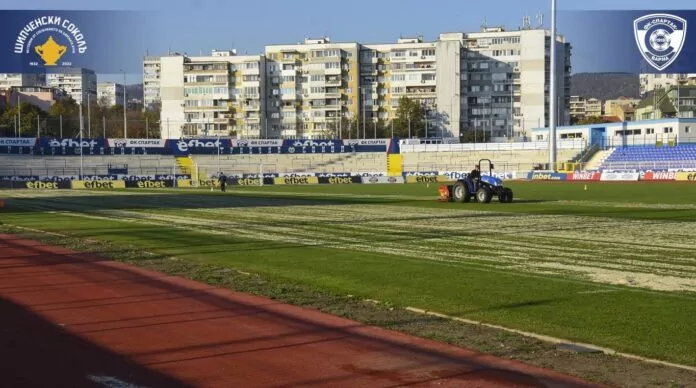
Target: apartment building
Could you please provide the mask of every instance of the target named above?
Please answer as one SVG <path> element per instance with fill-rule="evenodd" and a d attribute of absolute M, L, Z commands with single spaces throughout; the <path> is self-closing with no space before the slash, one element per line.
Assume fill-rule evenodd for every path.
<path fill-rule="evenodd" d="M 97 77 L 95 72 L 91 69 L 71 67 L 57 67 L 53 68 L 47 68 L 46 75 L 46 86 L 63 90 L 66 94 L 70 96 L 78 103 L 87 102 L 88 97 L 93 102 L 97 102 Z"/>
<path fill-rule="evenodd" d="M 577 120 L 589 117 L 600 117 L 604 114 L 602 101 L 596 98 L 589 98 L 581 96 L 570 96 L 569 102 L 570 115 L 573 120 Z"/>
<path fill-rule="evenodd" d="M 34 86 L 39 86 L 37 87 L 45 86 L 45 74 L 41 73 L 0 73 L 0 91 L 4 90 L 8 90 L 13 87 Z"/>
<path fill-rule="evenodd" d="M 160 68 L 161 134 L 170 138 L 177 138 L 183 136 L 227 136 L 235 134 L 243 138 L 261 137 L 265 122 L 266 106 L 263 92 L 265 88 L 265 79 L 262 75 L 266 65 L 265 57 L 261 55 L 239 56 L 233 51 L 214 51 L 212 55 L 193 57 L 182 55 L 170 55 L 160 58 Z"/>
<path fill-rule="evenodd" d="M 525 28 L 508 32 L 502 27 L 482 27 L 481 31 L 473 33 L 443 33 L 436 41 L 426 42 L 422 37 L 398 39 L 395 43 L 365 44 L 354 42 L 335 43 L 328 38 L 310 39 L 294 44 L 267 45 L 263 55 L 243 57 L 233 52 L 215 52 L 207 57 L 172 54 L 162 57 L 145 57 L 143 64 L 146 106 L 161 98 L 163 135 L 167 117 L 171 124 L 180 120 L 186 124 L 182 133 L 188 136 L 232 130 L 239 136 L 280 137 L 306 137 L 341 136 L 344 127 L 358 128 L 360 134 L 367 133 L 376 120 L 394 120 L 400 97 L 405 96 L 420 102 L 426 110 L 427 136 L 458 137 L 467 131 L 486 131 L 492 138 L 528 136 L 531 128 L 548 126 L 550 121 L 550 54 L 552 41 L 556 44 L 558 60 L 556 68 L 558 125 L 570 124 L 570 69 L 571 47 L 562 35 L 552 39 L 549 30 Z M 220 106 L 235 107 L 231 111 L 220 110 Z M 205 93 L 197 89 L 183 89 L 207 86 Z M 246 67 L 258 62 L 259 69 Z M 259 87 L 259 95 L 250 93 Z"/>
<path fill-rule="evenodd" d="M 101 105 L 105 107 L 110 107 L 115 105 L 119 105 L 123 106 L 124 98 L 124 94 L 125 90 L 124 85 L 113 82 L 106 82 L 102 83 L 97 83 L 97 102 Z"/>
<path fill-rule="evenodd" d="M 621 97 L 616 99 L 610 100 L 606 100 L 604 103 L 604 114 L 608 116 L 613 116 L 618 117 L 622 121 L 631 121 L 635 120 L 635 109 L 641 101 L 640 99 L 634 99 L 626 97 Z"/>
<path fill-rule="evenodd" d="M 302 43 L 290 45 L 270 45 L 265 47 L 266 67 L 266 95 L 268 107 L 268 137 L 320 137 L 331 132 L 338 136 L 344 126 L 355 126 L 359 117 L 359 45 L 355 43 L 332 43 L 328 37 L 316 39 L 307 39 Z"/>
<path fill-rule="evenodd" d="M 150 110 L 159 108 L 160 98 L 160 76 L 161 66 L 160 57 L 156 56 L 145 56 L 143 62 L 143 102 L 144 108 Z"/>
<path fill-rule="evenodd" d="M 696 85 L 696 73 L 682 74 L 661 74 L 643 73 L 639 75 L 640 91 L 641 96 L 645 97 L 646 94 L 656 89 L 668 89 L 679 84 L 682 85 Z"/>

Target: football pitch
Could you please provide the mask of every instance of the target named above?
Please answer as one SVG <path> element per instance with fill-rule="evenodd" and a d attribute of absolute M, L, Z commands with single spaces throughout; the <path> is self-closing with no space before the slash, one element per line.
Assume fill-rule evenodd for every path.
<path fill-rule="evenodd" d="M 258 275 L 271 282 L 308 288 L 333 295 L 375 300 L 397 307 L 411 307 L 533 333 L 610 348 L 617 351 L 696 367 L 696 338 L 694 334 L 696 306 L 696 184 L 608 183 L 508 182 L 516 197 L 511 204 L 445 203 L 437 202 L 437 185 L 341 185 L 230 187 L 226 193 L 201 189 L 0 191 L 6 205 L 0 211 L 1 232 L 53 232 L 81 241 L 87 251 L 95 240 L 126 250 L 141 252 L 143 260 L 157 257 L 194 262 Z"/>

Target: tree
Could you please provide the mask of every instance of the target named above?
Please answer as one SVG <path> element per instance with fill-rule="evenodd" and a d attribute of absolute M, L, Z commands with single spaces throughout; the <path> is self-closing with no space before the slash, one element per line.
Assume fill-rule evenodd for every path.
<path fill-rule="evenodd" d="M 410 133 L 411 137 L 423 137 L 425 134 L 424 109 L 420 103 L 407 97 L 404 96 L 399 99 L 399 105 L 396 111 L 394 122 L 394 132 L 395 136 L 404 138 L 409 136 L 409 120 L 410 122 Z"/>
<path fill-rule="evenodd" d="M 463 143 L 482 143 L 490 141 L 490 133 L 486 131 L 478 130 L 469 130 L 461 133 L 460 136 L 460 141 Z"/>
<path fill-rule="evenodd" d="M 26 137 L 37 136 L 39 133 L 39 127 L 43 127 L 47 114 L 35 105 L 25 102 L 20 102 L 19 106 L 14 106 L 6 109 L 0 117 L 0 128 L 7 128 L 2 132 L 14 134 L 16 122 L 20 137 Z M 41 133 L 42 137 L 45 133 Z"/>

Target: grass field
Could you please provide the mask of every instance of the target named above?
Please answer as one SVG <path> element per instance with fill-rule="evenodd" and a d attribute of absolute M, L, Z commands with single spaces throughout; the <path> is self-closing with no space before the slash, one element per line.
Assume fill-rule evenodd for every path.
<path fill-rule="evenodd" d="M 295 285 L 335 295 L 348 295 L 413 307 L 555 337 L 607 347 L 624 352 L 696 367 L 696 341 L 694 319 L 696 312 L 696 185 L 679 184 L 597 183 L 580 184 L 510 182 L 515 194 L 514 204 L 438 203 L 436 185 L 370 185 L 233 187 L 226 193 L 192 189 L 97 191 L 0 191 L 7 204 L 0 214 L 6 232 L 14 226 L 63 233 L 77 239 L 102 240 L 119 247 L 148 252 L 149 257 L 174 258 L 253 273 L 278 284 Z"/>

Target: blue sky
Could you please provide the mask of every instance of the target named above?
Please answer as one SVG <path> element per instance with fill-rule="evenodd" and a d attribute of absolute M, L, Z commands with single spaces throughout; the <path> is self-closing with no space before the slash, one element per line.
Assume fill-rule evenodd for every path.
<path fill-rule="evenodd" d="M 518 29 L 525 15 L 532 17 L 532 24 L 536 24 L 536 13 L 544 13 L 544 26 L 550 27 L 550 0 L 402 0 L 396 1 L 360 0 L 341 1 L 311 0 L 271 0 L 263 1 L 243 0 L 122 0 L 118 1 L 70 0 L 34 0 L 3 5 L 5 9 L 61 10 L 151 10 L 151 24 L 146 27 L 153 32 L 147 36 L 128 36 L 128 31 L 122 32 L 132 44 L 133 64 L 140 63 L 147 50 L 152 55 L 164 54 L 169 49 L 194 55 L 209 53 L 211 49 L 237 49 L 239 55 L 261 53 L 265 44 L 295 43 L 309 36 L 314 37 L 328 35 L 334 41 L 357 41 L 367 43 L 381 43 L 394 42 L 400 35 L 407 36 L 423 35 L 426 40 L 435 40 L 439 33 L 457 31 L 470 32 L 478 30 L 485 18 L 489 25 L 502 25 L 510 29 Z M 558 33 L 565 33 L 561 21 L 564 11 L 579 10 L 666 9 L 695 9 L 694 0 L 669 0 L 659 3 L 654 0 L 557 0 L 559 15 Z M 577 57 L 573 58 L 573 72 L 602 71 L 591 58 Z M 575 27 L 568 38 L 575 46 L 583 43 L 581 32 Z M 123 81 L 123 75 L 99 74 L 99 81 Z M 128 83 L 141 82 L 141 74 L 128 74 Z M 585 44 L 601 44 L 601 42 L 585 42 Z"/>

